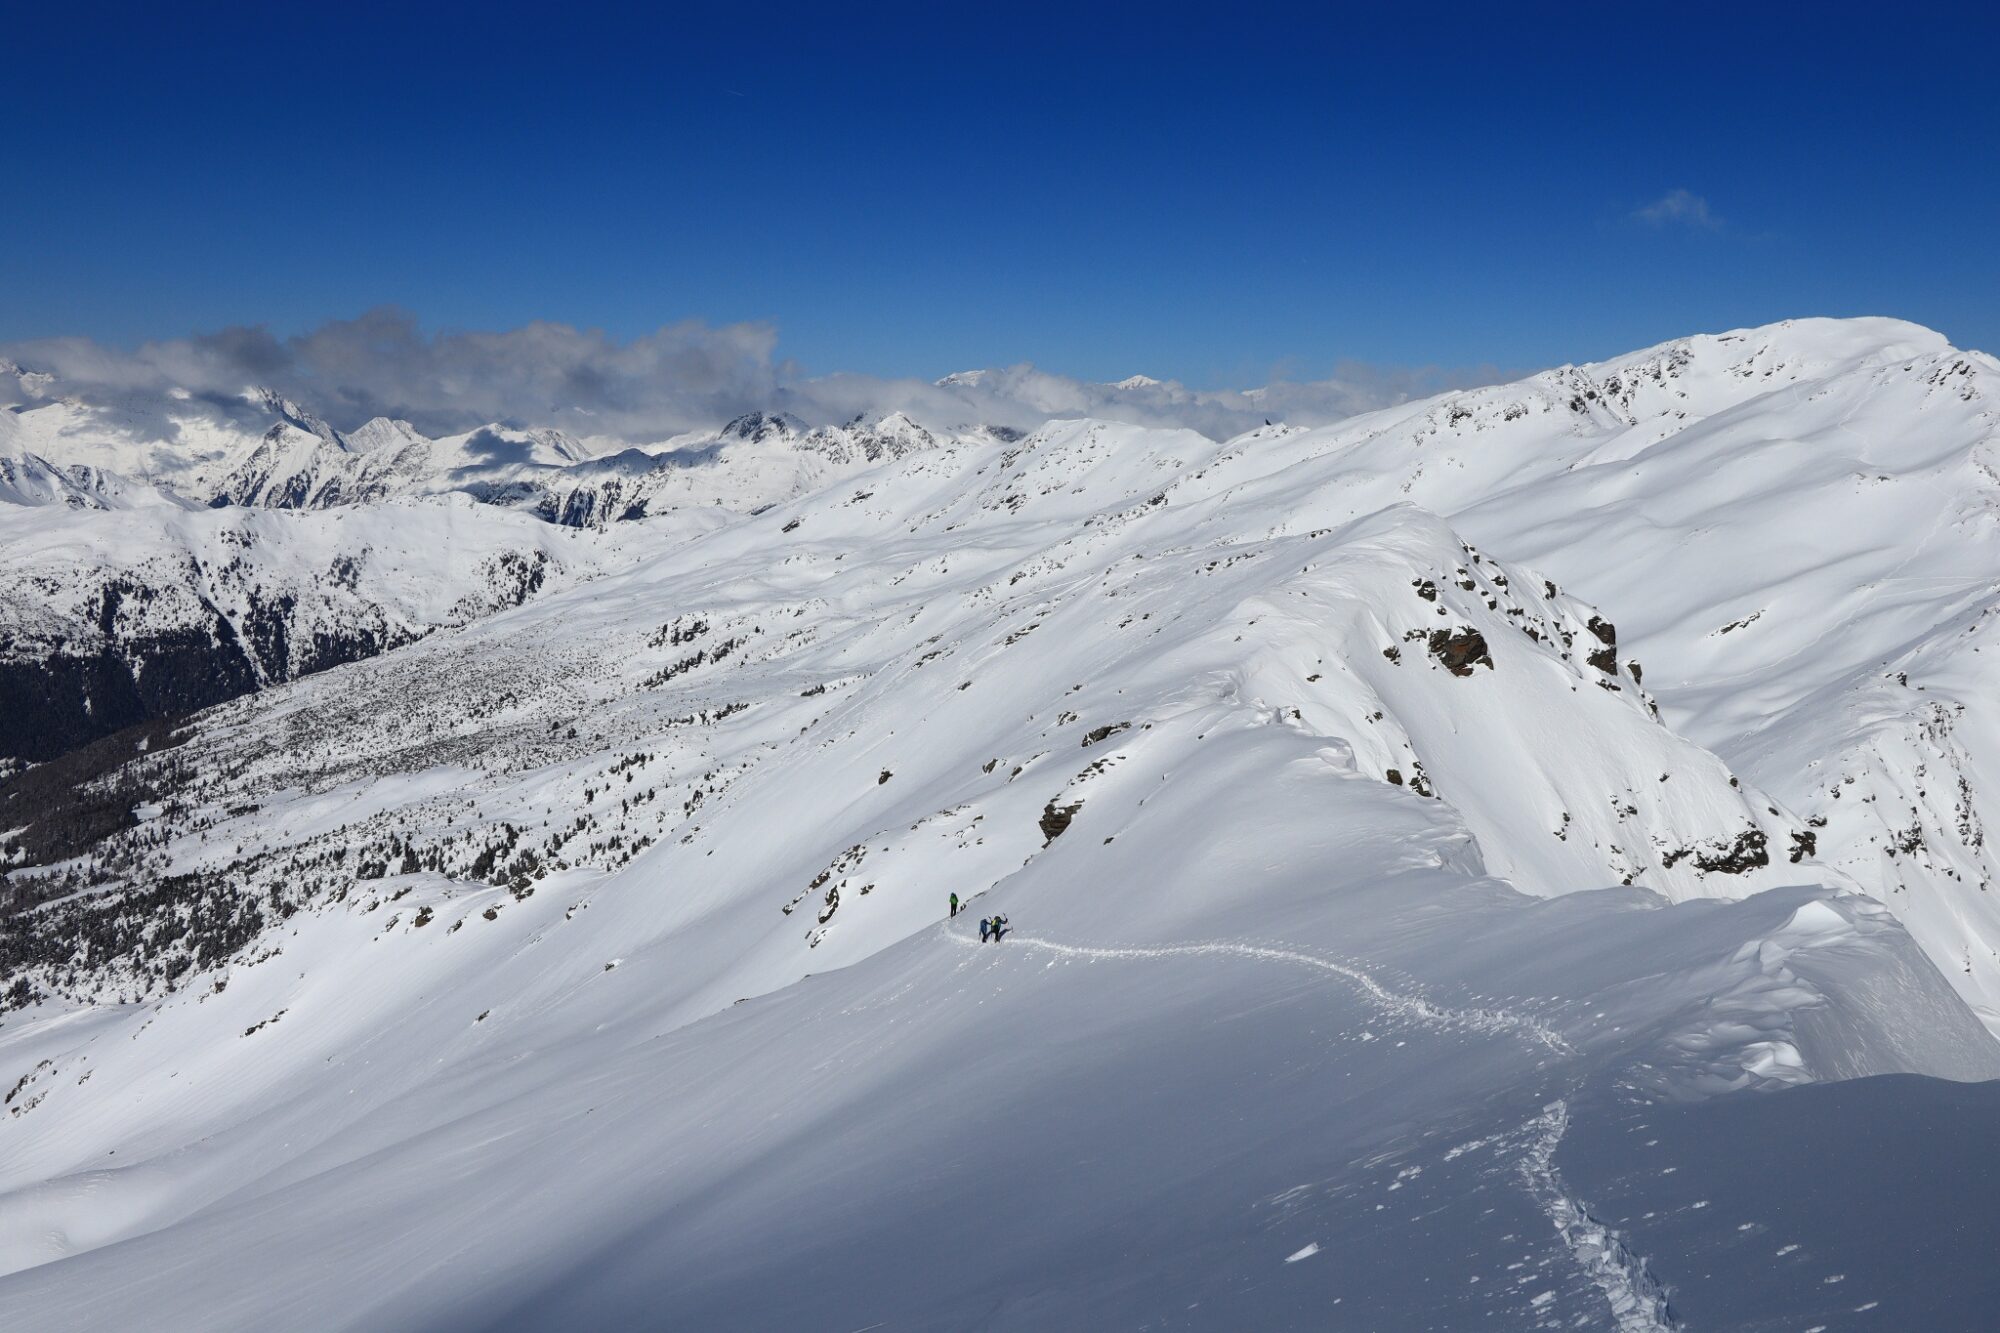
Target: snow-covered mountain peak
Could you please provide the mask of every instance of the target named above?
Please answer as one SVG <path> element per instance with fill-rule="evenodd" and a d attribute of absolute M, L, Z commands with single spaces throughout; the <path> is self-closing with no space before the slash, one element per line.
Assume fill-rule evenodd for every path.
<path fill-rule="evenodd" d="M 772 438 L 795 438 L 807 434 L 810 429 L 803 420 L 787 412 L 759 410 L 743 414 L 726 423 L 717 433 L 718 438 L 756 443 Z"/>
<path fill-rule="evenodd" d="M 31 506 L 54 504 L 74 508 L 108 508 L 101 498 L 73 482 L 66 473 L 33 454 L 10 445 L 0 430 L 0 504 Z"/>
<path fill-rule="evenodd" d="M 0 390 L 0 394 L 4 394 L 4 401 L 0 401 L 0 407 L 18 406 L 25 401 L 42 400 L 52 395 L 56 378 L 51 372 L 35 370 L 8 359 L 0 358 L 0 377 L 12 378 L 13 391 Z"/>
<path fill-rule="evenodd" d="M 583 447 L 561 431 L 546 427 L 521 428 L 490 422 L 471 431 L 439 438 L 422 446 L 438 471 L 493 471 L 523 467 L 555 468 L 583 460 L 587 455 Z"/>
<path fill-rule="evenodd" d="M 341 435 L 333 426 L 300 404 L 269 388 L 258 387 L 247 391 L 245 398 L 280 418 L 281 422 L 307 433 L 344 452 L 349 448 Z"/>
<path fill-rule="evenodd" d="M 427 438 L 408 421 L 378 416 L 343 434 L 348 447 L 357 453 L 371 453 L 387 449 L 400 449 L 425 443 Z"/>

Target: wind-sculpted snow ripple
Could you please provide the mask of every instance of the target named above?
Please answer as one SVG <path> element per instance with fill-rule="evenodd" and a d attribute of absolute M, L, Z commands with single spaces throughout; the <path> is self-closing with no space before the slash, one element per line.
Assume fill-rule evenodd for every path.
<path fill-rule="evenodd" d="M 1504 1010 L 1440 1005 L 1421 996 L 1389 988 L 1356 967 L 1295 948 L 1222 941 L 1154 946 L 1097 946 L 1073 945 L 1009 932 L 1004 941 L 1012 947 L 1033 947 L 1065 956 L 1089 959 L 1155 959 L 1197 956 L 1230 956 L 1299 965 L 1338 975 L 1352 984 L 1371 1002 L 1392 1015 L 1436 1027 L 1454 1028 L 1521 1037 L 1562 1055 L 1574 1054 L 1574 1048 L 1557 1030 L 1534 1018 Z M 977 948 L 979 943 L 953 929 L 945 932 L 955 943 Z"/>

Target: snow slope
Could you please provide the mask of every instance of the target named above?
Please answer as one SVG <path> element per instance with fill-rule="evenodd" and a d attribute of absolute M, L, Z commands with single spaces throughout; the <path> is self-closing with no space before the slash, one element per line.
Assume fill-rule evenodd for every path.
<path fill-rule="evenodd" d="M 1340 521 L 1403 500 L 1443 513 L 1473 541 L 1528 562 L 1615 613 L 1621 656 L 1639 661 L 1669 720 L 1813 823 L 1820 855 L 1892 906 L 1990 1023 L 2000 1023 L 2000 906 L 1985 828 L 2000 815 L 2000 736 L 1984 706 L 1999 685 L 1984 651 L 1997 604 L 1989 571 L 2000 561 L 1999 364 L 1918 327 L 1889 320 L 1809 321 L 1679 341 L 1595 366 L 1556 370 L 1517 384 L 1455 394 L 1316 431 L 1261 431 L 1234 442 L 1182 495 L 1243 491 L 1288 506 L 1290 525 Z"/>
<path fill-rule="evenodd" d="M 1905 325 L 1803 324 L 1690 342 L 1304 433 L 1276 427 L 1231 441 L 1101 422 L 1054 423 L 1024 438 L 962 437 L 840 464 L 831 482 L 755 515 L 619 525 L 599 577 L 201 713 L 115 770 L 34 770 L 78 802 L 116 798 L 136 819 L 80 853 L 8 873 L 0 949 L 11 1012 L 0 1018 L 0 1321 L 34 1327 L 1101 1327 L 1972 1327 L 1995 1283 L 1952 1244 L 1863 1264 L 1869 1156 L 1889 1158 L 1914 1197 L 1950 1201 L 1982 1103 L 1947 1080 L 2000 1079 L 2000 1048 L 1939 968 L 1941 927 L 1913 904 L 1979 892 L 1941 875 L 1889 894 L 1811 783 L 1858 715 L 1848 692 L 1890 631 L 1963 668 L 1944 591 L 1867 574 L 1838 636 L 1772 609 L 1782 639 L 1708 638 L 1710 609 L 1779 569 L 1825 593 L 1813 559 L 1757 567 L 1758 533 L 1854 484 L 1834 421 L 1918 422 L 1895 467 L 1978 455 L 1983 398 L 1923 396 L 1941 364 L 1977 391 L 1989 366 Z M 1827 1206 L 1801 1209 L 1702 1173 L 1721 1161 L 1778 1195 L 1791 1135 L 1826 1162 Z M 1833 525 L 1841 569 L 1866 574 L 1894 517 Z M 1841 802 L 1884 791 L 1894 769 L 1871 759 Z M 0 789 L 0 825 L 37 823 L 15 786 Z M 998 911 L 1013 933 L 983 946 L 971 919 Z M 1984 539 L 1974 511 L 1935 546 Z M 377 509 L 255 516 L 330 523 Z M 521 516 L 463 504 L 476 525 Z"/>
<path fill-rule="evenodd" d="M 488 513 L 462 495 L 296 516 L 237 509 L 187 511 L 151 491 L 155 504 L 135 505 L 77 488 L 59 471 L 44 472 L 82 500 L 0 508 L 0 765 L 19 759 L 40 760 L 149 717 L 171 716 L 411 641 L 441 626 L 462 624 L 619 563 L 619 543 L 542 524 L 523 515 Z"/>

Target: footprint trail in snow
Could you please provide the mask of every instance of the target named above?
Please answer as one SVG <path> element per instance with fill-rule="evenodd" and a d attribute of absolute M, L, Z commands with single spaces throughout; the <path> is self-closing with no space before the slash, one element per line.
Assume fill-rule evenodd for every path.
<path fill-rule="evenodd" d="M 1365 998 L 1390 1014 L 1431 1026 L 1519 1036 L 1563 1055 L 1574 1054 L 1574 1047 L 1555 1029 L 1536 1019 L 1506 1010 L 1444 1006 L 1417 995 L 1391 989 L 1356 967 L 1297 949 L 1227 941 L 1215 941 L 1157 946 L 1090 946 L 1065 944 L 1044 938 L 1014 934 L 1010 931 L 1003 942 L 1014 947 L 1030 947 L 1069 957 L 1122 960 L 1155 959 L 1197 956 L 1231 956 L 1310 967 L 1336 975 L 1353 984 Z M 981 947 L 977 941 L 948 927 L 946 936 L 964 947 Z"/>
<path fill-rule="evenodd" d="M 1532 1139 L 1517 1169 L 1539 1209 L 1549 1218 L 1576 1262 L 1604 1294 L 1618 1333 L 1670 1333 L 1677 1328 L 1660 1286 L 1641 1257 L 1626 1246 L 1621 1236 L 1593 1219 L 1583 1204 L 1565 1191 L 1552 1161 L 1568 1122 L 1567 1102 L 1558 1100 L 1526 1128 Z M 1559 1032 L 1541 1021 L 1506 1010 L 1451 1007 L 1387 987 L 1359 968 L 1297 949 L 1224 941 L 1155 946 L 1095 946 L 1066 944 L 1044 938 L 1010 933 L 1002 943 L 1088 960 L 1143 960 L 1201 956 L 1230 956 L 1309 967 L 1341 977 L 1387 1013 L 1437 1028 L 1519 1036 L 1566 1057 L 1576 1050 Z M 985 947 L 967 935 L 947 926 L 945 936 L 968 949 Z"/>

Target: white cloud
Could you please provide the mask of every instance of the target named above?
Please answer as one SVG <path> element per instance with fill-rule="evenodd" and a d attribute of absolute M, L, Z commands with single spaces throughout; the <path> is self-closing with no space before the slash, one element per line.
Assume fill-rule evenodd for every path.
<path fill-rule="evenodd" d="M 1655 226 L 1679 225 L 1698 230 L 1714 231 L 1721 228 L 1723 220 L 1712 211 L 1706 199 L 1684 188 L 1674 188 L 1657 200 L 1634 211 L 1631 217 Z"/>
<path fill-rule="evenodd" d="M 1030 428 L 1052 417 L 1096 416 L 1154 425 L 1184 426 L 1221 438 L 1275 419 L 1314 425 L 1470 383 L 1493 382 L 1500 372 L 1342 365 L 1323 381 L 1281 381 L 1256 390 L 1195 391 L 1173 380 L 1102 385 L 1020 365 L 940 383 L 843 373 L 810 376 L 777 356 L 777 332 L 768 325 L 679 323 L 624 342 L 597 331 L 541 321 L 501 332 L 423 332 L 409 313 L 383 308 L 285 339 L 256 326 L 154 342 L 129 352 L 74 338 L 0 346 L 0 356 L 54 378 L 36 397 L 56 393 L 110 404 L 185 390 L 220 415 L 251 414 L 240 396 L 251 387 L 273 388 L 346 430 L 378 415 L 409 420 L 429 434 L 454 433 L 492 422 L 560 428 L 580 437 L 645 442 L 720 423 L 749 410 L 781 408 L 816 424 L 899 410 L 941 428 L 982 423 Z"/>

